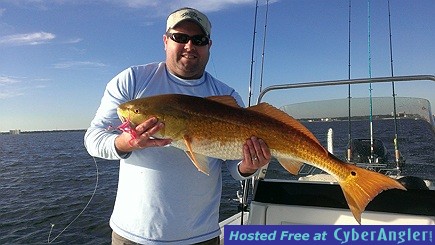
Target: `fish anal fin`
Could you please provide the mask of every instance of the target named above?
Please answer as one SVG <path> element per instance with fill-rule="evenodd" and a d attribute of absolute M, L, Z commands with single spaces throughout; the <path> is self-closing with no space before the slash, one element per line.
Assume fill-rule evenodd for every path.
<path fill-rule="evenodd" d="M 296 129 L 314 141 L 320 145 L 320 143 L 318 140 L 311 131 L 310 131 L 301 123 L 288 114 L 281 110 L 267 103 L 262 103 L 246 108 L 249 110 L 255 111 L 266 115 L 280 121 L 285 124 L 291 126 L 291 127 Z"/>
<path fill-rule="evenodd" d="M 289 172 L 294 175 L 298 175 L 299 171 L 303 165 L 304 163 L 297 160 L 284 158 L 279 158 L 278 161 L 283 167 L 285 169 Z"/>
<path fill-rule="evenodd" d="M 185 151 L 187 155 L 195 166 L 196 166 L 197 169 L 207 175 L 209 175 L 209 170 L 208 161 L 207 157 L 201 154 L 196 154 L 192 149 L 191 145 L 191 141 L 189 137 L 185 136 L 183 138 L 188 151 Z"/>
<path fill-rule="evenodd" d="M 223 104 L 234 107 L 239 108 L 241 108 L 241 106 L 239 105 L 234 97 L 229 95 L 225 95 L 221 96 L 210 96 L 205 98 L 222 104 Z"/>
<path fill-rule="evenodd" d="M 365 209 L 369 202 L 372 200 L 380 193 L 384 190 L 392 189 L 396 189 L 407 190 L 398 181 L 382 174 L 370 170 L 359 168 L 354 165 L 349 164 L 345 167 L 348 169 L 349 173 L 348 177 L 338 181 L 343 191 L 345 198 L 354 217 L 360 225 L 361 223 L 361 214 Z"/>

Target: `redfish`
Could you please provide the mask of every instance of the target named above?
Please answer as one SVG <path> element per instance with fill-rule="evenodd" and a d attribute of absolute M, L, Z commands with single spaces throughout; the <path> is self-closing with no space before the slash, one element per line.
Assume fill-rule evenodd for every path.
<path fill-rule="evenodd" d="M 266 103 L 262 103 L 245 108 L 240 107 L 232 96 L 215 96 L 204 98 L 178 94 L 166 94 L 137 99 L 119 105 L 117 112 L 120 118 L 124 123 L 122 128 L 132 131 L 133 127 L 154 116 L 166 126 L 153 137 L 160 138 L 171 138 L 173 146 L 185 151 L 199 171 L 208 174 L 207 156 L 227 160 L 243 159 L 242 146 L 249 137 L 255 136 L 264 140 L 270 149 L 271 153 L 288 172 L 296 175 L 303 164 L 306 163 L 323 170 L 334 177 L 341 187 L 349 207 L 356 220 L 361 224 L 361 214 L 372 199 L 384 190 L 396 188 L 397 189 L 406 190 L 399 182 L 382 174 L 355 166 L 342 161 L 327 151 L 310 131 L 298 121 L 282 111 Z"/>

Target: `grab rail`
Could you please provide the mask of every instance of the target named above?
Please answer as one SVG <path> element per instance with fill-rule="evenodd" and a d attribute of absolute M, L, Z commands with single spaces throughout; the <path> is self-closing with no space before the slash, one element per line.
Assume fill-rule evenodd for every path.
<path fill-rule="evenodd" d="M 261 102 L 262 99 L 266 93 L 274 90 L 287 89 L 301 88 L 312 87 L 316 87 L 336 85 L 347 85 L 371 83 L 396 82 L 430 80 L 435 82 L 435 75 L 413 75 L 411 76 L 402 76 L 388 77 L 366 78 L 341 80 L 318 81 L 314 82 L 295 83 L 291 84 L 273 85 L 265 88 L 259 95 L 257 100 L 257 104 Z"/>

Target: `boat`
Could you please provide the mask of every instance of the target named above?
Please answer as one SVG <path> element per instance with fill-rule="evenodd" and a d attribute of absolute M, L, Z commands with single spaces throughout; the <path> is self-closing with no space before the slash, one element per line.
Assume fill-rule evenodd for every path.
<path fill-rule="evenodd" d="M 264 167 L 252 181 L 252 197 L 248 198 L 249 192 L 245 191 L 243 196 L 238 195 L 241 208 L 232 216 L 220 222 L 221 232 L 221 243 L 224 243 L 225 226 L 232 225 L 358 225 L 349 209 L 341 189 L 333 177 L 324 172 L 309 165 L 304 165 L 299 172 L 299 176 L 292 176 L 283 169 L 274 160 Z M 406 187 L 407 191 L 393 189 L 382 192 L 369 203 L 362 215 L 361 225 L 435 225 L 435 154 L 427 152 L 426 158 L 406 159 L 406 153 L 392 160 L 387 155 L 388 148 L 376 137 L 387 138 L 392 137 L 379 134 L 374 138 L 376 143 L 375 156 L 374 158 L 366 148 L 371 139 L 365 138 L 359 138 L 351 139 L 350 143 L 360 145 L 351 147 L 353 157 L 349 158 L 346 153 L 349 147 L 345 140 L 340 140 L 340 144 L 319 139 L 322 144 L 341 145 L 341 153 L 332 152 L 338 157 L 358 166 L 382 173 L 396 179 Z M 407 86 L 414 86 L 418 83 L 427 83 L 431 86 L 435 85 L 435 75 L 412 75 L 410 76 L 380 77 L 356 79 L 323 81 L 274 85 L 265 88 L 258 97 L 257 104 L 262 102 L 265 97 L 274 98 L 279 91 L 281 97 L 296 90 L 299 94 L 301 89 L 327 89 L 348 86 L 389 83 L 393 82 Z M 407 117 L 403 115 L 397 118 L 399 122 L 408 118 L 412 121 L 416 118 L 432 132 L 426 136 L 431 136 L 432 147 L 435 134 L 435 124 L 429 101 L 421 98 L 406 98 L 407 108 L 415 111 L 406 110 Z M 312 102 L 304 102 L 304 107 L 300 104 L 282 106 L 281 109 L 307 125 L 314 123 L 327 123 L 321 120 L 326 115 L 306 116 L 307 104 Z M 422 177 L 406 170 L 415 168 L 430 167 L 432 171 L 423 171 Z M 328 115 L 329 121 L 340 121 L 346 125 L 345 117 L 338 115 Z M 387 122 L 392 116 L 384 115 L 375 119 Z M 303 108 L 303 113 L 299 114 L 291 108 Z M 363 115 L 357 115 L 357 120 L 361 120 Z M 417 101 L 417 105 L 412 105 L 411 101 Z M 315 101 L 311 106 L 317 106 Z M 388 97 L 383 100 L 388 102 Z M 251 201 L 246 205 L 247 200 Z M 421 101 L 425 102 L 424 106 Z"/>

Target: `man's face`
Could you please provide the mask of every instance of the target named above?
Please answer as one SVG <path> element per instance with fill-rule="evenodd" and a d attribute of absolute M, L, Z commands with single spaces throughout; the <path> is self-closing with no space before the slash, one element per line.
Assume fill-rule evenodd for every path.
<path fill-rule="evenodd" d="M 163 41 L 165 46 L 166 56 L 166 65 L 170 72 L 184 79 L 197 79 L 202 76 L 209 58 L 209 50 L 211 46 L 211 39 L 210 43 L 204 46 L 198 46 L 193 44 L 191 39 L 186 43 L 178 43 L 176 42 L 166 35 L 163 35 Z M 178 24 L 174 28 L 169 30 L 170 33 L 182 33 L 191 36 L 200 35 L 204 35 L 202 30 L 196 23 L 189 21 L 183 21 Z"/>

